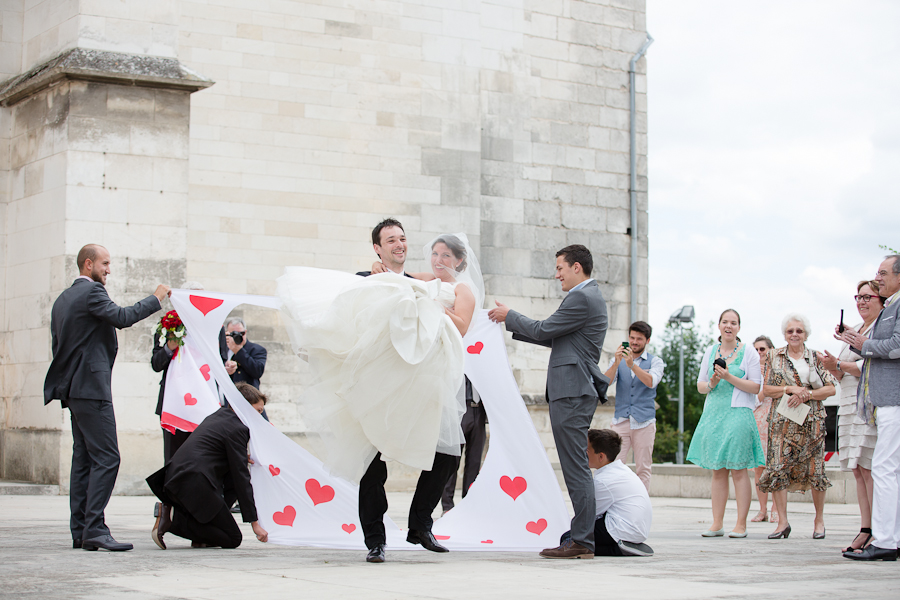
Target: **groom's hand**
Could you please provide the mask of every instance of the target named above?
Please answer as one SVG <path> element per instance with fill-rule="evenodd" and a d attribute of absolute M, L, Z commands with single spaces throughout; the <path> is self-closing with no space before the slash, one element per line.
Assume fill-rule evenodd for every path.
<path fill-rule="evenodd" d="M 497 323 L 505 322 L 509 309 L 508 307 L 498 301 L 495 301 L 497 307 L 489 311 L 488 315 L 490 320 Z"/>

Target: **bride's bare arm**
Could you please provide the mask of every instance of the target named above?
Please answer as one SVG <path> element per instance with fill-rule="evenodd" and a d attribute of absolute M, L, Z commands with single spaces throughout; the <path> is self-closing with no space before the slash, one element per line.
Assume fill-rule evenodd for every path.
<path fill-rule="evenodd" d="M 455 291 L 456 298 L 453 310 L 445 308 L 445 312 L 451 319 L 457 327 L 461 335 L 465 336 L 473 316 L 475 307 L 475 298 L 472 292 L 467 285 L 460 284 L 456 286 Z"/>

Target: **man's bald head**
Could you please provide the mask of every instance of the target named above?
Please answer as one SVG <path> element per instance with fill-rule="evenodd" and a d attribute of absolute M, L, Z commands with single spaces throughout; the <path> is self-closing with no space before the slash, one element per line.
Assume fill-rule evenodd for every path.
<path fill-rule="evenodd" d="M 110 256 L 108 250 L 104 247 L 98 244 L 86 244 L 79 252 L 77 256 L 76 261 L 79 273 L 105 285 L 106 281 L 106 277 L 110 272 Z"/>
<path fill-rule="evenodd" d="M 80 249 L 76 261 L 79 272 L 84 271 L 85 261 L 90 260 L 96 262 L 98 254 L 102 251 L 107 251 L 104 247 L 98 244 L 87 244 Z"/>

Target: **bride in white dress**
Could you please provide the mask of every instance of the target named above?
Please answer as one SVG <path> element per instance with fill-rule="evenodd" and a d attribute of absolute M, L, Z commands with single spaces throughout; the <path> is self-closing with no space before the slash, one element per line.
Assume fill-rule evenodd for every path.
<path fill-rule="evenodd" d="M 311 385 L 300 399 L 307 424 L 325 441 L 326 455 L 322 460 L 332 473 L 357 483 L 378 451 L 385 460 L 395 460 L 420 470 L 431 470 L 435 451 L 458 456 L 464 439 L 459 422 L 466 409 L 458 391 L 462 386 L 464 353 L 462 339 L 477 306 L 483 305 L 484 289 L 479 266 L 464 234 L 441 235 L 424 248 L 433 273 L 407 277 L 388 272 L 364 278 L 345 273 L 304 267 L 289 267 L 278 281 L 277 292 L 283 303 L 282 311 L 294 349 L 310 363 Z"/>

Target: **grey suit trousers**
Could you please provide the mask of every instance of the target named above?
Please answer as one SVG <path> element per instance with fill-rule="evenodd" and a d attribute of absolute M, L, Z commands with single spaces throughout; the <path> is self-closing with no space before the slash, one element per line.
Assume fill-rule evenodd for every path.
<path fill-rule="evenodd" d="M 587 457 L 588 432 L 598 401 L 597 396 L 582 396 L 574 398 L 560 398 L 549 402 L 551 426 L 563 475 L 575 513 L 571 523 L 571 534 L 573 541 L 594 552 L 594 529 L 596 518 L 596 505 L 594 484 Z"/>
<path fill-rule="evenodd" d="M 111 496 L 116 479 L 120 461 L 114 411 L 112 402 L 103 400 L 73 399 L 68 402 L 72 422 L 73 452 L 70 479 L 70 527 L 73 539 L 85 540 L 109 534 L 109 530 L 105 523 L 104 512 Z"/>

